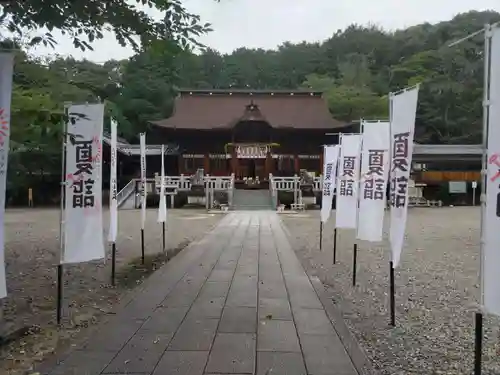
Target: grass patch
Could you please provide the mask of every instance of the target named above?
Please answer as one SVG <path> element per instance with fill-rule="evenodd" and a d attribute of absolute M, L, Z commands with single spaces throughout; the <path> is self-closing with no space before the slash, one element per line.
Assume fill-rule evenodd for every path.
<path fill-rule="evenodd" d="M 186 241 L 178 245 L 176 248 L 170 249 L 165 253 L 149 254 L 145 256 L 143 265 L 142 262 L 142 257 L 140 256 L 133 259 L 126 265 L 117 270 L 116 277 L 117 285 L 124 288 L 130 289 L 141 283 L 150 275 L 166 263 L 175 256 L 187 246 L 190 242 Z"/>

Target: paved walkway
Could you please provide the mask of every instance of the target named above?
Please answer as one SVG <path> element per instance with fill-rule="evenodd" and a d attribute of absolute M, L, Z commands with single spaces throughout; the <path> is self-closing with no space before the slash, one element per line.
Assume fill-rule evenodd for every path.
<path fill-rule="evenodd" d="M 142 290 L 105 322 L 87 344 L 75 351 L 48 374 L 55 375 L 141 374 L 165 375 L 244 374 L 271 375 L 353 375 L 357 373 L 326 313 L 310 281 L 290 245 L 275 212 L 253 212 L 229 213 L 213 231 L 200 241 L 192 244 L 145 282 Z"/>

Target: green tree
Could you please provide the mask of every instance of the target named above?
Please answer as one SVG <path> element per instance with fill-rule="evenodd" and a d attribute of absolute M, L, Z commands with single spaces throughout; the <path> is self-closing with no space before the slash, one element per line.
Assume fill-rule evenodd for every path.
<path fill-rule="evenodd" d="M 175 95 L 175 84 L 177 80 L 177 70 L 174 57 L 166 48 L 162 54 L 145 51 L 134 56 L 124 67 L 121 79 L 120 95 L 115 98 L 117 114 L 122 121 L 127 127 L 126 131 L 122 128 L 122 135 L 128 138 L 134 138 L 140 130 L 145 130 L 149 124 L 149 121 L 161 119 L 170 116 L 173 106 L 173 102 Z"/>
<path fill-rule="evenodd" d="M 88 0 L 84 1 L 62 0 L 0 0 L 0 18 L 10 31 L 22 34 L 23 30 L 36 30 L 43 28 L 50 30 L 43 36 L 37 36 L 31 42 L 35 44 L 40 42 L 54 46 L 56 42 L 51 32 L 57 28 L 72 38 L 75 47 L 82 49 L 92 49 L 91 45 L 94 40 L 103 38 L 103 31 L 112 31 L 121 45 L 130 45 L 137 49 L 140 45 L 149 46 L 160 40 L 167 39 L 173 41 L 178 45 L 185 46 L 192 44 L 197 45 L 196 37 L 209 30 L 209 24 L 201 25 L 199 16 L 189 13 L 182 4 L 181 0 L 137 0 L 133 1 L 113 0 Z M 136 6 L 141 4 L 158 10 L 164 13 L 164 18 L 158 21 Z"/>

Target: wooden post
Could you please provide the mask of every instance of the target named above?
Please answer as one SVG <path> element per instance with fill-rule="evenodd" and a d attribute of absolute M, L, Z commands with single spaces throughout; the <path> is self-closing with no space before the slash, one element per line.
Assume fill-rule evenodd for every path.
<path fill-rule="evenodd" d="M 325 153 L 321 152 L 320 155 L 319 162 L 320 160 L 319 166 L 319 170 L 321 174 L 323 170 L 324 155 L 323 154 Z"/>
<path fill-rule="evenodd" d="M 294 157 L 294 169 L 296 174 L 299 174 L 300 172 L 300 163 L 299 158 L 297 154 L 295 154 Z"/>
<path fill-rule="evenodd" d="M 209 154 L 205 154 L 204 157 L 204 161 L 203 163 L 205 175 L 206 174 L 212 173 L 210 171 L 210 159 Z"/>
<path fill-rule="evenodd" d="M 231 155 L 232 155 L 231 164 L 232 169 L 231 173 L 234 173 L 237 178 L 238 176 L 238 162 L 236 149 L 237 148 L 233 147 Z"/>
<path fill-rule="evenodd" d="M 179 155 L 178 158 L 178 170 L 181 175 L 184 173 L 184 160 L 183 155 Z"/>

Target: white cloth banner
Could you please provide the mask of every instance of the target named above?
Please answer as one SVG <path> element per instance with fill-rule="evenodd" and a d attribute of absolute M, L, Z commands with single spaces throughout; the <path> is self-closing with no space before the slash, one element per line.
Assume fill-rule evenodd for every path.
<path fill-rule="evenodd" d="M 161 162 L 161 171 L 160 194 L 160 198 L 158 214 L 158 223 L 162 223 L 167 221 L 167 211 L 165 191 L 165 181 L 164 154 L 165 150 L 164 149 L 164 145 L 162 145 L 161 152 L 162 157 Z"/>
<path fill-rule="evenodd" d="M 357 239 L 373 242 L 383 241 L 383 229 L 386 200 L 386 193 L 389 169 L 390 129 L 390 122 L 379 122 L 377 123 L 364 123 L 363 130 L 363 141 L 361 161 L 360 195 L 359 198 L 359 215 L 357 233 Z"/>
<path fill-rule="evenodd" d="M 321 209 L 321 222 L 325 223 L 329 219 L 332 208 L 332 203 L 334 195 L 336 183 L 337 166 L 338 162 L 339 154 L 339 145 L 334 145 L 332 146 L 325 146 L 324 153 L 323 180 L 322 194 Z"/>
<path fill-rule="evenodd" d="M 140 133 L 140 154 L 141 176 L 141 188 L 140 186 L 141 192 L 141 229 L 145 229 L 146 213 L 147 192 L 146 179 L 146 137 L 145 133 Z"/>
<path fill-rule="evenodd" d="M 486 181 L 486 209 L 484 213 L 483 227 L 482 229 L 484 241 L 482 252 L 482 305 L 486 311 L 493 314 L 500 315 L 500 274 L 499 270 L 500 260 L 500 142 L 500 28 L 494 28 L 491 43 L 490 55 L 491 59 L 490 86 L 490 97 L 488 131 L 488 146 L 487 157 L 488 163 Z"/>
<path fill-rule="evenodd" d="M 14 55 L 11 53 L 0 53 L 0 298 L 7 297 L 5 262 L 5 252 L 4 223 L 5 207 L 6 185 L 6 179 L 7 173 L 10 133 L 10 119 L 11 107 L 12 85 L 13 75 Z"/>
<path fill-rule="evenodd" d="M 108 236 L 108 241 L 112 243 L 116 242 L 118 226 L 118 216 L 117 193 L 117 124 L 115 120 L 111 118 L 111 143 L 110 170 L 110 220 Z"/>
<path fill-rule="evenodd" d="M 67 126 L 66 149 L 66 175 L 65 194 L 64 227 L 64 245 L 60 263 L 77 263 L 104 258 L 105 254 L 103 235 L 102 204 L 102 140 L 104 109 L 104 104 L 71 105 L 68 110 L 69 121 Z"/>
<path fill-rule="evenodd" d="M 358 187 L 359 183 L 360 156 L 362 140 L 362 135 L 358 134 L 342 134 L 340 142 L 340 157 L 338 171 L 338 176 L 336 200 L 336 228 L 355 229 L 357 225 L 358 195 L 359 191 Z"/>
<path fill-rule="evenodd" d="M 396 267 L 399 263 L 404 243 L 409 196 L 408 195 L 408 185 L 410 176 L 412 160 L 413 146 L 416 112 L 417 109 L 419 86 L 405 91 L 397 95 L 391 96 L 391 158 L 390 181 L 390 198 L 391 202 L 390 215 L 390 242 L 391 246 L 393 267 Z"/>

